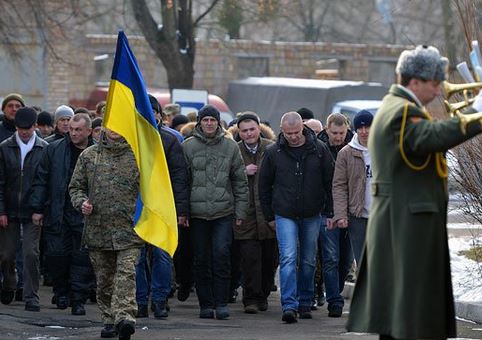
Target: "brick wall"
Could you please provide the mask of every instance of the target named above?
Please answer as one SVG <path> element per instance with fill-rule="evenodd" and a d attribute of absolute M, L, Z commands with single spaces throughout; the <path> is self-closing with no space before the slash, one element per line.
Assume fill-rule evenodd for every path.
<path fill-rule="evenodd" d="M 329 60 L 337 65 L 339 79 L 370 81 L 379 81 L 388 85 L 394 81 L 394 67 L 400 52 L 407 47 L 394 45 L 374 45 L 358 44 L 279 42 L 232 40 L 226 41 L 211 40 L 207 41 L 198 41 L 195 65 L 194 89 L 206 89 L 210 92 L 222 96 L 226 95 L 229 82 L 247 76 L 272 76 L 283 77 L 316 78 L 316 70 L 320 68 L 320 61 Z M 88 35 L 78 40 L 76 45 L 72 47 L 72 39 L 69 43 L 59 39 L 57 46 L 62 55 L 62 61 L 50 55 L 47 59 L 48 77 L 47 102 L 52 111 L 57 106 L 70 100 L 84 100 L 98 81 L 108 82 L 112 65 L 112 56 L 115 51 L 116 35 Z M 162 65 L 143 38 L 130 35 L 129 40 L 131 47 L 135 54 L 148 86 L 153 87 L 167 88 L 167 77 Z M 108 57 L 96 62 L 94 58 L 100 59 L 105 53 Z M 384 64 L 384 68 L 377 68 L 378 64 Z M 373 72 L 380 69 L 387 71 L 381 72 Z"/>

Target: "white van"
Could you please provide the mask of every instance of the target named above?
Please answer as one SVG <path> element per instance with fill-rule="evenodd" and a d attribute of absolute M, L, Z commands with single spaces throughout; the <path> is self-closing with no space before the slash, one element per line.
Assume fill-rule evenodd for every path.
<path fill-rule="evenodd" d="M 366 110 L 374 115 L 380 106 L 382 102 L 381 100 L 347 100 L 338 102 L 333 106 L 332 113 L 341 113 L 348 117 L 351 123 L 353 119 L 356 114 L 357 113 L 362 110 Z"/>

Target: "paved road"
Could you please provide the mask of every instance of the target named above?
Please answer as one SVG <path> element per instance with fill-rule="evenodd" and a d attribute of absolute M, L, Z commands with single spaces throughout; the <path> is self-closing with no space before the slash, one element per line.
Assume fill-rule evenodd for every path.
<path fill-rule="evenodd" d="M 240 302 L 230 305 L 233 317 L 224 321 L 198 319 L 198 313 L 197 300 L 193 294 L 186 302 L 181 303 L 174 299 L 170 300 L 171 312 L 168 318 L 164 320 L 157 320 L 152 317 L 138 321 L 136 334 L 132 338 L 141 340 L 164 339 L 180 340 L 189 339 L 229 339 L 236 340 L 265 339 L 288 340 L 297 339 L 301 340 L 322 339 L 350 339 L 373 340 L 378 337 L 367 335 L 347 334 L 344 328 L 347 317 L 346 311 L 339 319 L 328 318 L 325 306 L 314 312 L 313 320 L 301 320 L 296 324 L 288 325 L 282 323 L 280 319 L 279 294 L 275 292 L 270 298 L 270 307 L 268 311 L 255 315 L 249 315 L 242 312 L 242 306 Z M 49 301 L 51 296 L 50 289 L 46 287 L 41 287 L 41 313 L 25 312 L 23 303 L 15 302 L 8 306 L 0 305 L 0 339 L 28 339 L 35 340 L 78 339 L 100 339 L 101 324 L 97 307 L 93 304 L 87 304 L 87 316 L 72 316 L 69 309 L 62 311 L 54 308 Z M 482 326 L 466 322 L 459 321 L 459 338 L 470 338 L 475 339 L 482 338 Z"/>

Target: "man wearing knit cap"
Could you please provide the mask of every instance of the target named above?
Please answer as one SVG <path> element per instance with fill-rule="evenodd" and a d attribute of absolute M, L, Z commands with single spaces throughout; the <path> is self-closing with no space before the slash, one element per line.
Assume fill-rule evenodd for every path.
<path fill-rule="evenodd" d="M 220 113 L 216 108 L 210 105 L 206 105 L 198 111 L 198 122 L 190 137 L 183 142 L 183 149 L 189 170 L 190 196 L 190 218 L 189 223 L 194 253 L 194 273 L 196 289 L 200 307 L 200 318 L 208 318 L 227 319 L 230 314 L 227 306 L 230 284 L 232 231 L 233 223 L 240 226 L 246 217 L 248 206 L 248 184 L 243 160 L 236 142 L 230 138 L 226 138 L 224 129 L 220 125 Z"/>
<path fill-rule="evenodd" d="M 0 144 L 0 258 L 3 281 L 1 287 L 0 300 L 2 304 L 9 304 L 13 299 L 16 286 L 15 259 L 16 246 L 22 233 L 23 277 L 24 281 L 23 298 L 26 302 L 25 311 L 40 311 L 38 291 L 39 287 L 39 243 L 42 229 L 32 224 L 31 211 L 27 201 L 35 171 L 40 161 L 47 143 L 35 134 L 35 126 L 38 112 L 29 107 L 23 107 L 16 112 L 15 119 L 16 132 Z"/>
<path fill-rule="evenodd" d="M 333 182 L 334 216 L 333 218 L 334 226 L 340 228 L 348 228 L 348 232 L 354 255 L 357 266 L 359 266 L 361 253 L 365 238 L 365 234 L 371 203 L 371 179 L 372 175 L 370 155 L 367 146 L 370 128 L 373 120 L 373 115 L 368 111 L 362 110 L 354 116 L 353 125 L 356 133 L 348 144 L 340 150 L 336 161 Z"/>
<path fill-rule="evenodd" d="M 53 121 L 52 116 L 49 112 L 45 111 L 43 111 L 38 114 L 37 121 L 37 127 L 39 131 L 41 137 L 45 139 L 46 137 L 50 136 L 53 132 L 54 127 L 53 126 Z"/>
<path fill-rule="evenodd" d="M 180 131 L 185 124 L 189 123 L 189 119 L 184 115 L 180 114 L 181 115 L 177 115 L 173 118 L 171 128 L 176 129 L 174 130 Z"/>
<path fill-rule="evenodd" d="M 25 103 L 21 95 L 14 93 L 6 95 L 2 102 L 3 121 L 0 124 L 0 142 L 1 142 L 9 137 L 14 134 L 16 130 L 14 122 L 15 116 L 18 109 L 25 107 Z"/>
<path fill-rule="evenodd" d="M 481 123 L 477 121 L 464 125 L 459 117 L 434 121 L 424 106 L 441 94 L 441 84 L 445 80 L 449 62 L 433 46 L 418 46 L 413 49 L 402 51 L 396 67 L 397 84 L 392 85 L 377 113 L 370 128 L 368 147 L 371 156 L 372 180 L 372 203 L 368 220 L 366 237 L 350 311 L 347 329 L 352 332 L 378 333 L 381 339 L 437 339 L 456 338 L 456 326 L 446 225 L 448 196 L 446 151 L 481 132 Z M 482 109 L 482 94 L 478 94 L 470 110 L 474 112 Z"/>
<path fill-rule="evenodd" d="M 62 138 L 69 132 L 69 123 L 70 119 L 74 116 L 74 112 L 72 108 L 66 105 L 60 105 L 56 110 L 54 114 L 54 121 L 55 127 L 54 134 L 46 138 L 46 142 L 51 143 Z"/>

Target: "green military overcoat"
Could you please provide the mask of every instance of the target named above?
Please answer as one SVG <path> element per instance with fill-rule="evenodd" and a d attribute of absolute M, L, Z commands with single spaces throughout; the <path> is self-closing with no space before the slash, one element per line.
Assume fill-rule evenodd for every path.
<path fill-rule="evenodd" d="M 372 182 L 373 200 L 367 228 L 365 247 L 363 253 L 347 326 L 348 331 L 374 333 L 388 335 L 398 339 L 440 339 L 456 336 L 455 318 L 446 226 L 448 196 L 443 153 L 480 132 L 480 123 L 470 123 L 467 133 L 463 134 L 458 117 L 443 121 L 432 121 L 421 106 L 401 86 L 393 85 L 377 113 L 371 126 L 368 146 L 371 155 L 373 175 Z M 402 139 L 403 147 L 399 144 Z"/>

